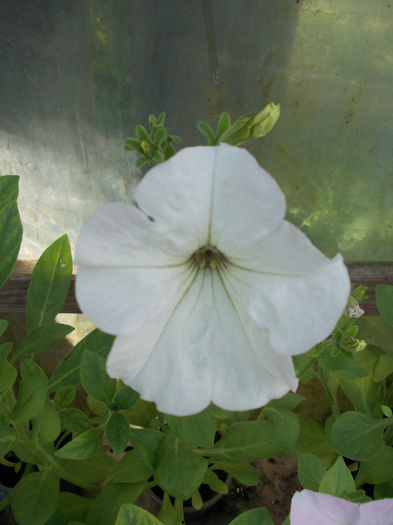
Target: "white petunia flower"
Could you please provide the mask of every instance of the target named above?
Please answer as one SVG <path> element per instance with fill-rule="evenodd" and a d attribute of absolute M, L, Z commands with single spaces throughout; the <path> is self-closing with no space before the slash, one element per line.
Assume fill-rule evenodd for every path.
<path fill-rule="evenodd" d="M 298 387 L 291 356 L 305 352 L 329 335 L 345 308 L 350 286 L 348 274 L 340 254 L 331 260 L 314 247 L 304 234 L 284 220 L 285 198 L 278 185 L 246 150 L 222 144 L 218 146 L 186 148 L 148 172 L 135 191 L 136 206 L 124 203 L 108 204 L 89 219 L 82 229 L 76 246 L 76 261 L 79 266 L 76 284 L 76 294 L 81 309 L 101 330 L 117 336 L 107 361 L 107 371 L 113 377 L 118 377 L 137 391 L 144 400 L 155 401 L 160 411 L 177 415 L 187 415 L 199 412 L 211 402 L 225 409 L 240 410 L 256 408 Z"/>
<path fill-rule="evenodd" d="M 393 499 L 382 499 L 359 504 L 355 503 L 333 496 L 308 490 L 295 493 L 291 502 L 290 521 L 291 525 L 303 525 L 307 524 L 318 525 L 393 525 Z"/>

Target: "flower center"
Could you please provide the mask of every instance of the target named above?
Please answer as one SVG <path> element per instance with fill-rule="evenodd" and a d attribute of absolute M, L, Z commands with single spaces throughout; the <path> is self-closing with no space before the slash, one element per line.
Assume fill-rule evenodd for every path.
<path fill-rule="evenodd" d="M 227 264 L 227 260 L 226 256 L 215 247 L 211 246 L 203 246 L 191 255 L 190 260 L 191 265 L 200 269 L 210 269 L 212 270 L 224 268 Z"/>

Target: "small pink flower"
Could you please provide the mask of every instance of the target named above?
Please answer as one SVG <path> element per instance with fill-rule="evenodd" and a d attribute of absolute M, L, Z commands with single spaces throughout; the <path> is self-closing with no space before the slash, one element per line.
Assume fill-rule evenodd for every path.
<path fill-rule="evenodd" d="M 347 501 L 343 499 L 326 494 L 314 492 L 309 490 L 304 490 L 295 494 L 292 500 L 290 515 L 290 525 L 393 525 L 393 499 L 382 499 L 360 504 Z"/>

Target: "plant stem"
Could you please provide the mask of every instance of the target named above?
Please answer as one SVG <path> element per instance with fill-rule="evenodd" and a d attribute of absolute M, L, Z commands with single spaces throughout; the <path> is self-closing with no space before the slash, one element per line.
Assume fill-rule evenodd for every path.
<path fill-rule="evenodd" d="M 63 468 L 61 464 L 57 462 L 55 458 L 49 454 L 38 444 L 33 443 L 26 434 L 25 430 L 21 424 L 12 421 L 12 413 L 5 407 L 3 403 L 0 403 L 0 411 L 10 420 L 18 438 L 42 463 L 49 465 L 57 475 L 70 482 L 80 487 L 90 491 L 99 492 L 100 488 L 94 485 L 89 484 L 82 481 L 70 474 Z"/>
<path fill-rule="evenodd" d="M 337 401 L 336 396 L 335 389 L 331 387 L 329 379 L 325 377 L 325 373 L 321 366 L 318 364 L 317 372 L 317 376 L 324 388 L 329 399 L 332 409 L 332 413 L 335 419 L 339 416 L 340 412 Z"/>

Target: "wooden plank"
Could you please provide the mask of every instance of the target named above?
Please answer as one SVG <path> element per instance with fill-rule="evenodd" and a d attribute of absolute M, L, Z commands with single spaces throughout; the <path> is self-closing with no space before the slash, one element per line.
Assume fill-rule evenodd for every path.
<path fill-rule="evenodd" d="M 377 311 L 375 301 L 375 286 L 378 284 L 388 284 L 393 285 L 393 263 L 348 263 L 348 267 L 352 283 L 356 285 L 363 285 L 368 287 L 368 293 L 369 298 L 361 304 L 362 308 L 370 315 L 377 315 Z M 5 313 L 24 312 L 26 307 L 26 293 L 30 282 L 32 271 L 36 262 L 35 260 L 19 260 L 16 264 L 14 270 L 8 280 L 0 290 L 0 311 Z M 75 277 L 77 269 L 75 266 L 74 269 L 70 289 L 68 295 L 61 311 L 64 313 L 80 313 L 75 296 Z"/>

